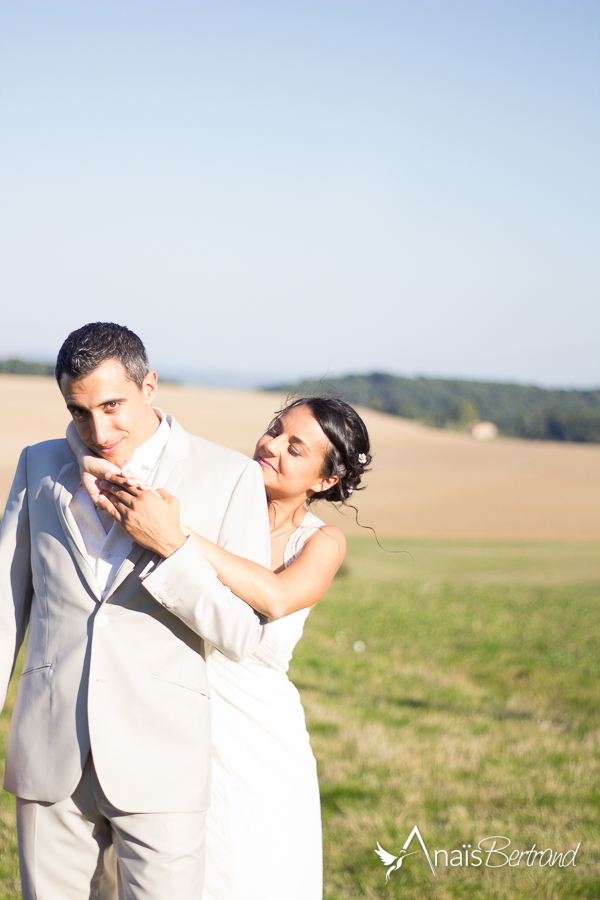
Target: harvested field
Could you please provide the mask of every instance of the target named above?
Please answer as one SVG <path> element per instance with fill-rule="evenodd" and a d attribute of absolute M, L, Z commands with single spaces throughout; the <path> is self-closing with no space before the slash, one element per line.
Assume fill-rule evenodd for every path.
<path fill-rule="evenodd" d="M 371 435 L 375 457 L 366 492 L 357 498 L 361 522 L 373 526 L 381 536 L 425 538 L 579 541 L 600 540 L 600 448 L 594 445 L 502 439 L 480 444 L 466 434 L 438 430 L 366 409 L 363 414 Z M 165 385 L 160 388 L 158 404 L 177 418 L 186 429 L 250 454 L 256 440 L 284 398 L 277 394 L 208 388 Z M 4 431 L 0 456 L 0 503 L 3 509 L 21 448 L 31 443 L 63 436 L 69 417 L 53 379 L 0 375 L 0 409 Z M 352 518 L 329 509 L 321 513 L 350 534 L 361 533 Z"/>

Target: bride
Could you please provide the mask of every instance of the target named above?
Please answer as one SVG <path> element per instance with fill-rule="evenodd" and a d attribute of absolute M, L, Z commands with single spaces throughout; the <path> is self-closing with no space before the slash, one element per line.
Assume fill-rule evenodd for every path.
<path fill-rule="evenodd" d="M 212 790 L 208 819 L 204 900 L 319 900 L 322 896 L 322 856 L 320 808 L 316 768 L 298 692 L 286 674 L 308 614 L 328 588 L 345 555 L 345 540 L 341 530 L 325 524 L 307 509 L 315 499 L 344 503 L 357 488 L 371 458 L 367 429 L 357 412 L 341 399 L 308 397 L 296 400 L 280 411 L 256 446 L 254 457 L 263 472 L 271 526 L 271 570 L 235 555 L 181 526 L 197 543 L 223 583 L 269 621 L 257 651 L 243 662 L 233 662 L 214 648 L 207 661 L 212 700 Z M 123 490 L 135 493 L 149 488 L 105 460 L 92 456 L 71 427 L 67 436 L 82 468 L 84 486 L 100 507 L 118 513 Z M 178 500 L 162 489 L 159 496 L 178 514 Z"/>

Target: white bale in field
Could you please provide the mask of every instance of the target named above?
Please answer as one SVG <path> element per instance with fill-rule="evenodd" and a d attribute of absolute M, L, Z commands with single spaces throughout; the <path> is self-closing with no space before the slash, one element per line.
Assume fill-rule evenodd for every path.
<path fill-rule="evenodd" d="M 476 440 L 481 441 L 485 441 L 492 440 L 497 437 L 498 431 L 497 427 L 494 423 L 485 421 L 473 423 L 470 428 L 472 437 Z"/>

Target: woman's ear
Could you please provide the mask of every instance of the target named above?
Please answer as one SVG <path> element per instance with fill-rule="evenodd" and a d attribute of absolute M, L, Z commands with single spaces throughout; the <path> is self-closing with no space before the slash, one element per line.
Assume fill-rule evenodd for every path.
<path fill-rule="evenodd" d="M 330 476 L 322 479 L 309 489 L 315 493 L 320 493 L 326 491 L 338 482 L 338 476 Z"/>

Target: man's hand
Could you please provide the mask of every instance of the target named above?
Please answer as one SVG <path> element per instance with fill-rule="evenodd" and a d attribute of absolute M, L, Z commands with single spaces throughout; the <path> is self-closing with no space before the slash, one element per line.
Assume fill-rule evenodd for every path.
<path fill-rule="evenodd" d="M 181 528 L 179 513 L 179 500 L 164 490 L 145 490 L 131 483 L 131 479 L 111 473 L 100 483 L 101 493 L 97 506 L 109 513 L 136 542 L 166 558 L 171 555 L 184 544 L 187 539 Z"/>

